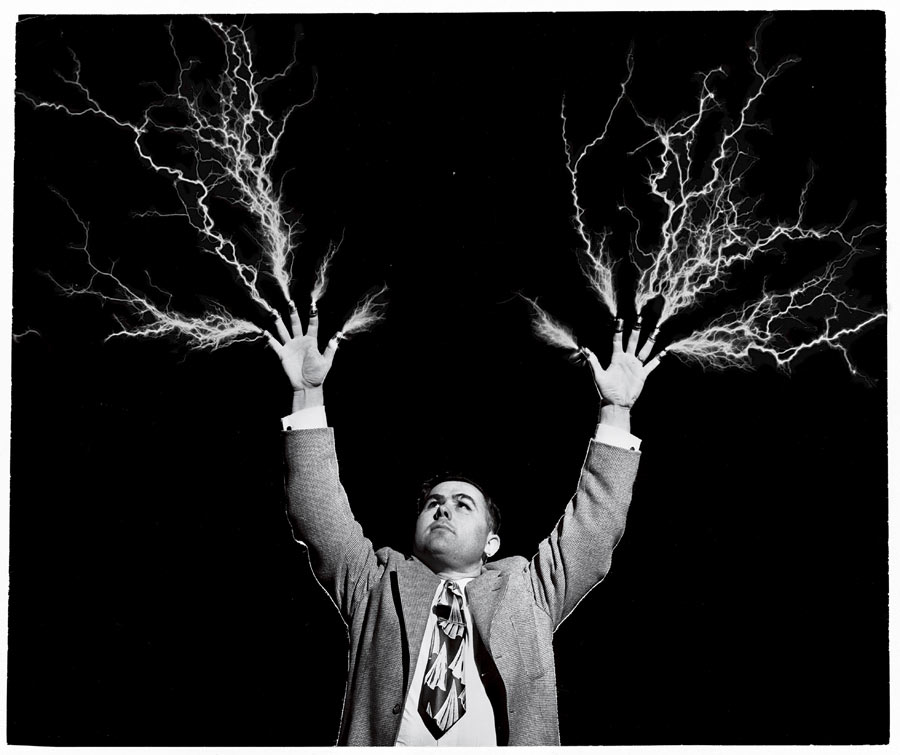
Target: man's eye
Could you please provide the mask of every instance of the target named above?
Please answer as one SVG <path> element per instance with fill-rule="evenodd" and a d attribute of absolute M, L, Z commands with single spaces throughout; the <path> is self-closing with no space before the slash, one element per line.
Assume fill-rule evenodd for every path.
<path fill-rule="evenodd" d="M 462 507 L 466 509 L 470 509 L 472 507 L 471 506 L 468 502 L 464 501 L 459 501 L 458 503 L 460 507 Z"/>

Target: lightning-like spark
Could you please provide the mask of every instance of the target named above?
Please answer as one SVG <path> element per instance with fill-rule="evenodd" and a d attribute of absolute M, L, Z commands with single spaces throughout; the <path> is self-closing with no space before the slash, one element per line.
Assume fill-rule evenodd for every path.
<path fill-rule="evenodd" d="M 764 293 L 761 298 L 722 315 L 703 329 L 670 345 L 666 350 L 688 361 L 694 361 L 718 369 L 730 367 L 749 368 L 751 351 L 769 355 L 779 368 L 788 369 L 797 356 L 812 349 L 829 348 L 841 353 L 851 373 L 858 374 L 847 350 L 846 339 L 886 316 L 883 312 L 872 312 L 848 303 L 842 291 L 842 272 L 853 257 L 849 255 L 840 260 L 829 264 L 825 271 L 786 291 Z"/>
<path fill-rule="evenodd" d="M 212 212 L 212 199 L 223 199 L 246 209 L 254 219 L 260 252 L 285 299 L 289 300 L 291 248 L 295 225 L 287 221 L 282 202 L 271 175 L 271 167 L 289 116 L 305 103 L 290 107 L 282 117 L 274 120 L 259 106 L 259 87 L 262 82 L 286 75 L 290 66 L 275 77 L 261 79 L 255 72 L 252 53 L 242 29 L 205 19 L 220 41 L 225 52 L 224 70 L 212 89 L 215 108 L 205 107 L 188 76 L 197 61 L 180 61 L 171 24 L 168 28 L 170 46 L 178 66 L 177 84 L 173 92 L 163 92 L 163 98 L 147 107 L 136 123 L 120 118 L 101 105 L 83 82 L 80 62 L 73 52 L 73 77 L 60 76 L 84 102 L 78 107 L 38 99 L 21 93 L 35 108 L 56 110 L 71 116 L 95 115 L 131 132 L 136 152 L 144 163 L 173 182 L 183 211 L 166 215 L 183 217 L 200 237 L 202 250 L 214 255 L 231 268 L 255 302 L 267 310 L 271 308 L 258 289 L 258 266 L 241 261 L 236 242 L 218 227 Z M 183 148 L 168 163 L 147 145 L 154 136 L 168 133 L 178 137 Z M 173 126 L 172 110 L 177 112 L 184 122 Z M 185 153 L 193 158 L 183 166 Z"/>
<path fill-rule="evenodd" d="M 108 270 L 98 267 L 89 253 L 90 225 L 80 217 L 65 197 L 56 192 L 64 202 L 83 231 L 83 240 L 79 245 L 72 244 L 70 248 L 81 252 L 91 273 L 90 280 L 83 286 L 61 283 L 51 275 L 47 275 L 64 295 L 70 296 L 85 295 L 95 297 L 103 301 L 122 305 L 129 311 L 136 324 L 125 324 L 116 316 L 120 329 L 108 335 L 106 340 L 117 337 L 154 337 L 178 335 L 194 348 L 214 350 L 239 341 L 255 340 L 263 335 L 261 329 L 249 321 L 231 316 L 220 304 L 212 303 L 213 311 L 200 316 L 189 316 L 173 310 L 167 300 L 166 306 L 159 306 L 149 297 L 123 281 L 115 272 L 114 262 Z M 148 278 L 148 285 L 158 291 L 152 283 Z M 171 299 L 166 292 L 161 293 Z"/>
<path fill-rule="evenodd" d="M 614 270 L 614 260 L 607 242 L 607 233 L 601 233 L 592 247 L 590 247 L 587 255 L 588 261 L 583 266 L 583 270 L 591 287 L 599 298 L 608 307 L 610 314 L 616 316 L 618 307 L 615 291 Z"/>
<path fill-rule="evenodd" d="M 651 194 L 665 205 L 666 215 L 661 227 L 659 249 L 649 254 L 652 263 L 643 270 L 638 285 L 636 305 L 639 312 L 654 298 L 663 297 L 663 307 L 660 324 L 679 311 L 694 305 L 702 295 L 719 292 L 726 286 L 726 273 L 735 264 L 746 263 L 763 254 L 783 250 L 783 242 L 832 236 L 846 241 L 839 229 L 815 229 L 802 226 L 809 181 L 801 192 L 796 222 L 789 224 L 771 224 L 756 217 L 755 210 L 760 201 L 743 196 L 740 191 L 742 177 L 752 162 L 740 139 L 751 130 L 765 127 L 753 119 L 753 106 L 762 97 L 767 85 L 798 59 L 787 58 L 765 73 L 761 67 L 758 48 L 759 28 L 750 49 L 754 78 L 753 89 L 747 97 L 733 126 L 724 128 L 709 164 L 709 178 L 700 182 L 694 154 L 698 131 L 710 114 L 722 108 L 713 88 L 715 78 L 726 75 L 721 67 L 702 75 L 695 111 L 667 127 L 658 121 L 651 122 L 640 116 L 643 123 L 654 131 L 656 137 L 638 148 L 635 153 L 651 145 L 659 147 L 658 166 L 647 178 Z"/>
<path fill-rule="evenodd" d="M 318 303 L 323 296 L 327 288 L 329 280 L 330 267 L 333 259 L 343 242 L 343 238 L 337 244 L 330 244 L 328 249 L 317 269 L 316 276 L 316 280 L 311 295 L 312 307 L 316 307 Z"/>
<path fill-rule="evenodd" d="M 533 311 L 531 321 L 533 331 L 538 338 L 552 346 L 571 352 L 577 352 L 579 347 L 571 330 L 555 319 L 533 300 L 526 297 L 522 297 L 529 303 Z"/>
<path fill-rule="evenodd" d="M 566 166 L 570 176 L 571 186 L 570 192 L 575 212 L 574 219 L 576 230 L 583 244 L 582 252 L 588 259 L 585 269 L 589 283 L 613 315 L 617 312 L 617 307 L 613 275 L 613 260 L 606 244 L 606 234 L 599 234 L 596 241 L 592 242 L 589 232 L 584 222 L 584 209 L 581 205 L 578 193 L 578 171 L 581 164 L 595 146 L 599 144 L 605 139 L 614 115 L 622 102 L 626 99 L 626 88 L 633 75 L 633 53 L 629 51 L 627 59 L 627 75 L 620 85 L 620 93 L 610 110 L 602 132 L 590 142 L 584 146 L 576 156 L 566 134 L 567 120 L 564 97 L 561 108 L 562 132 L 566 161 Z"/>
<path fill-rule="evenodd" d="M 137 120 L 126 120 L 100 104 L 83 81 L 80 60 L 71 52 L 74 72 L 71 77 L 60 76 L 78 102 L 74 105 L 39 99 L 26 93 L 18 93 L 36 108 L 57 111 L 73 117 L 92 116 L 101 118 L 130 133 L 138 156 L 152 171 L 170 180 L 181 207 L 177 212 L 146 211 L 134 215 L 184 219 L 198 236 L 201 251 L 211 254 L 230 269 L 252 301 L 272 315 L 279 313 L 261 292 L 261 271 L 271 276 L 285 302 L 291 302 L 291 273 L 298 223 L 291 221 L 273 174 L 273 165 L 290 117 L 313 100 L 317 86 L 314 80 L 309 98 L 286 108 L 278 118 L 267 112 L 261 104 L 261 87 L 288 75 L 296 63 L 296 54 L 286 68 L 267 78 L 257 72 L 253 52 L 243 28 L 203 18 L 224 52 L 224 63 L 216 79 L 203 89 L 190 81 L 198 61 L 181 59 L 171 23 L 167 27 L 169 45 L 177 66 L 176 82 L 170 92 L 157 85 L 162 97 L 148 106 Z M 217 348 L 240 340 L 255 339 L 261 332 L 252 322 L 231 316 L 221 305 L 211 305 L 211 311 L 199 317 L 184 316 L 142 294 L 117 275 L 113 266 L 103 270 L 91 260 L 87 243 L 87 226 L 63 197 L 85 232 L 84 252 L 92 275 L 86 288 L 57 284 L 66 295 L 87 294 L 126 306 L 139 324 L 124 326 L 112 336 L 146 337 L 178 334 L 195 348 Z M 244 251 L 215 218 L 214 203 L 226 202 L 246 212 L 251 217 L 255 249 L 250 253 Z M 382 305 L 374 294 L 361 302 L 345 326 L 344 334 L 369 328 L 379 320 Z M 326 291 L 330 263 L 341 243 L 330 246 L 320 266 L 312 295 L 313 307 Z M 160 135 L 175 137 L 178 147 L 170 159 L 161 155 L 158 146 Z"/>
<path fill-rule="evenodd" d="M 342 327 L 340 333 L 343 338 L 369 330 L 384 318 L 386 304 L 383 298 L 387 291 L 387 286 L 383 285 L 379 290 L 368 292 L 357 305 Z"/>
<path fill-rule="evenodd" d="M 726 109 L 716 92 L 717 83 L 727 74 L 720 67 L 700 75 L 699 91 L 690 112 L 669 125 L 643 117 L 631 103 L 638 120 L 654 134 L 629 154 L 651 151 L 650 173 L 645 178 L 651 196 L 665 209 L 656 244 L 649 251 L 638 247 L 636 234 L 630 255 L 639 272 L 635 301 L 638 314 L 656 300 L 662 303 L 657 329 L 676 314 L 695 307 L 715 294 L 732 290 L 736 274 L 768 254 L 797 255 L 798 242 L 806 242 L 803 253 L 825 246 L 841 260 L 828 265 L 825 272 L 805 279 L 783 292 L 764 291 L 758 298 L 719 317 L 706 328 L 678 342 L 669 351 L 711 367 L 749 366 L 751 352 L 769 354 L 780 367 L 787 368 L 795 357 L 815 347 L 839 349 L 853 372 L 844 339 L 884 317 L 883 313 L 869 311 L 851 302 L 839 275 L 865 250 L 865 237 L 883 226 L 869 225 L 854 232 L 846 230 L 846 218 L 839 224 L 813 227 L 805 219 L 812 174 L 799 191 L 794 220 L 774 222 L 759 216 L 760 199 L 745 195 L 743 178 L 756 161 L 747 146 L 747 133 L 768 128 L 755 117 L 756 107 L 773 81 L 799 59 L 790 56 L 766 70 L 760 60 L 760 36 L 766 20 L 757 27 L 749 51 L 753 80 L 737 115 L 723 126 L 711 150 L 701 154 L 698 148 L 700 128 Z M 600 300 L 615 313 L 616 297 L 612 272 L 614 262 L 604 233 L 593 246 L 583 220 L 583 210 L 577 192 L 577 169 L 589 150 L 606 137 L 612 117 L 624 99 L 633 73 L 633 56 L 628 52 L 628 72 L 602 133 L 574 159 L 566 141 L 567 166 L 571 175 L 576 228 L 594 264 L 584 271 Z M 802 319 L 815 335 L 792 326 Z M 636 213 L 622 206 L 638 224 Z M 567 122 L 563 111 L 563 138 Z"/>
<path fill-rule="evenodd" d="M 255 70 L 252 50 L 242 30 L 206 19 L 220 38 L 227 52 L 226 69 L 215 93 L 220 106 L 216 114 L 208 114 L 201 109 L 195 97 L 189 99 L 182 96 L 184 76 L 191 67 L 181 65 L 179 93 L 192 119 L 193 132 L 202 136 L 202 143 L 216 155 L 223 156 L 220 164 L 221 176 L 236 188 L 240 203 L 257 219 L 263 253 L 286 301 L 290 301 L 292 242 L 297 227 L 286 220 L 282 199 L 272 180 L 271 165 L 274 160 L 288 120 L 293 113 L 311 102 L 315 94 L 315 81 L 309 97 L 305 102 L 292 105 L 280 118 L 273 119 L 260 107 L 259 96 L 260 85 L 285 77 L 296 62 L 295 57 L 281 73 L 268 77 L 260 77 Z M 173 51 L 178 59 L 170 26 L 170 40 Z"/>

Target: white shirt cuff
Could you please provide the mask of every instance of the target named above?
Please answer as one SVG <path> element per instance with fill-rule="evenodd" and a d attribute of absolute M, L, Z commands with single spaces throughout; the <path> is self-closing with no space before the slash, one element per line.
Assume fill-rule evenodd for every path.
<path fill-rule="evenodd" d="M 327 420 L 324 406 L 317 406 L 299 410 L 286 417 L 282 418 L 282 426 L 284 431 L 323 428 L 327 427 Z"/>
<path fill-rule="evenodd" d="M 609 445 L 636 451 L 640 450 L 641 439 L 622 429 L 606 424 L 597 424 L 594 440 Z"/>

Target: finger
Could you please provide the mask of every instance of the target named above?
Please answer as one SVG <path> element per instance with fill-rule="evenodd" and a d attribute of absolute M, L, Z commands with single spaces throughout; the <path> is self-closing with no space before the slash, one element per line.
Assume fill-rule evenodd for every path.
<path fill-rule="evenodd" d="M 651 360 L 644 365 L 645 376 L 649 375 L 660 363 L 663 357 L 665 357 L 667 353 L 664 349 Z"/>
<path fill-rule="evenodd" d="M 575 351 L 570 353 L 569 359 L 571 362 L 576 364 L 585 363 L 588 361 L 588 350 L 584 347 L 580 347 Z"/>
<path fill-rule="evenodd" d="M 284 354 L 284 347 L 281 342 L 270 333 L 260 328 L 260 333 L 266 336 L 268 345 L 278 354 L 279 358 L 283 358 Z"/>
<path fill-rule="evenodd" d="M 639 352 L 638 357 L 642 362 L 649 356 L 653 349 L 659 332 L 659 328 L 655 328 Z"/>
<path fill-rule="evenodd" d="M 302 325 L 298 311 L 295 303 L 292 299 L 289 303 L 290 309 L 290 324 L 293 336 L 296 337 L 303 334 Z"/>
<path fill-rule="evenodd" d="M 586 347 L 582 347 L 582 350 L 587 361 L 591 367 L 595 375 L 601 375 L 605 372 L 594 353 Z"/>
<path fill-rule="evenodd" d="M 308 324 L 307 335 L 315 339 L 317 338 L 318 334 L 319 322 L 318 311 L 314 304 L 310 311 L 309 323 Z"/>
<path fill-rule="evenodd" d="M 634 355 L 640 336 L 642 324 L 642 318 L 638 317 L 631 331 L 627 340 L 624 345 L 625 347 L 625 352 L 630 355 Z"/>
<path fill-rule="evenodd" d="M 291 335 L 288 329 L 284 323 L 279 312 L 270 306 L 268 306 L 269 313 L 271 318 L 280 338 L 284 342 L 291 340 Z"/>
<path fill-rule="evenodd" d="M 613 339 L 613 355 L 623 353 L 623 335 L 624 327 L 622 318 L 616 318 L 615 325 L 615 333 Z"/>
<path fill-rule="evenodd" d="M 583 348 L 588 363 L 591 367 L 594 386 L 599 396 L 602 398 L 603 394 L 600 385 L 601 378 L 605 375 L 605 371 L 600 364 L 596 356 L 588 348 Z"/>
<path fill-rule="evenodd" d="M 334 358 L 340 342 L 344 337 L 342 332 L 338 331 L 338 333 L 330 339 L 323 354 L 323 356 L 328 362 L 330 366 Z"/>

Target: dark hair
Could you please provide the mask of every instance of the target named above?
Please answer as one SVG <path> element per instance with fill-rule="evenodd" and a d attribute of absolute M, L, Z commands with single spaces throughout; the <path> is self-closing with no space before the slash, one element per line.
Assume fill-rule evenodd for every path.
<path fill-rule="evenodd" d="M 501 522 L 500 510 L 482 485 L 476 481 L 466 476 L 450 472 L 445 472 L 436 475 L 423 482 L 417 502 L 417 514 L 421 514 L 425 503 L 432 489 L 441 482 L 452 481 L 459 481 L 467 483 L 476 488 L 483 496 L 485 503 L 489 527 L 494 534 L 498 533 Z"/>

